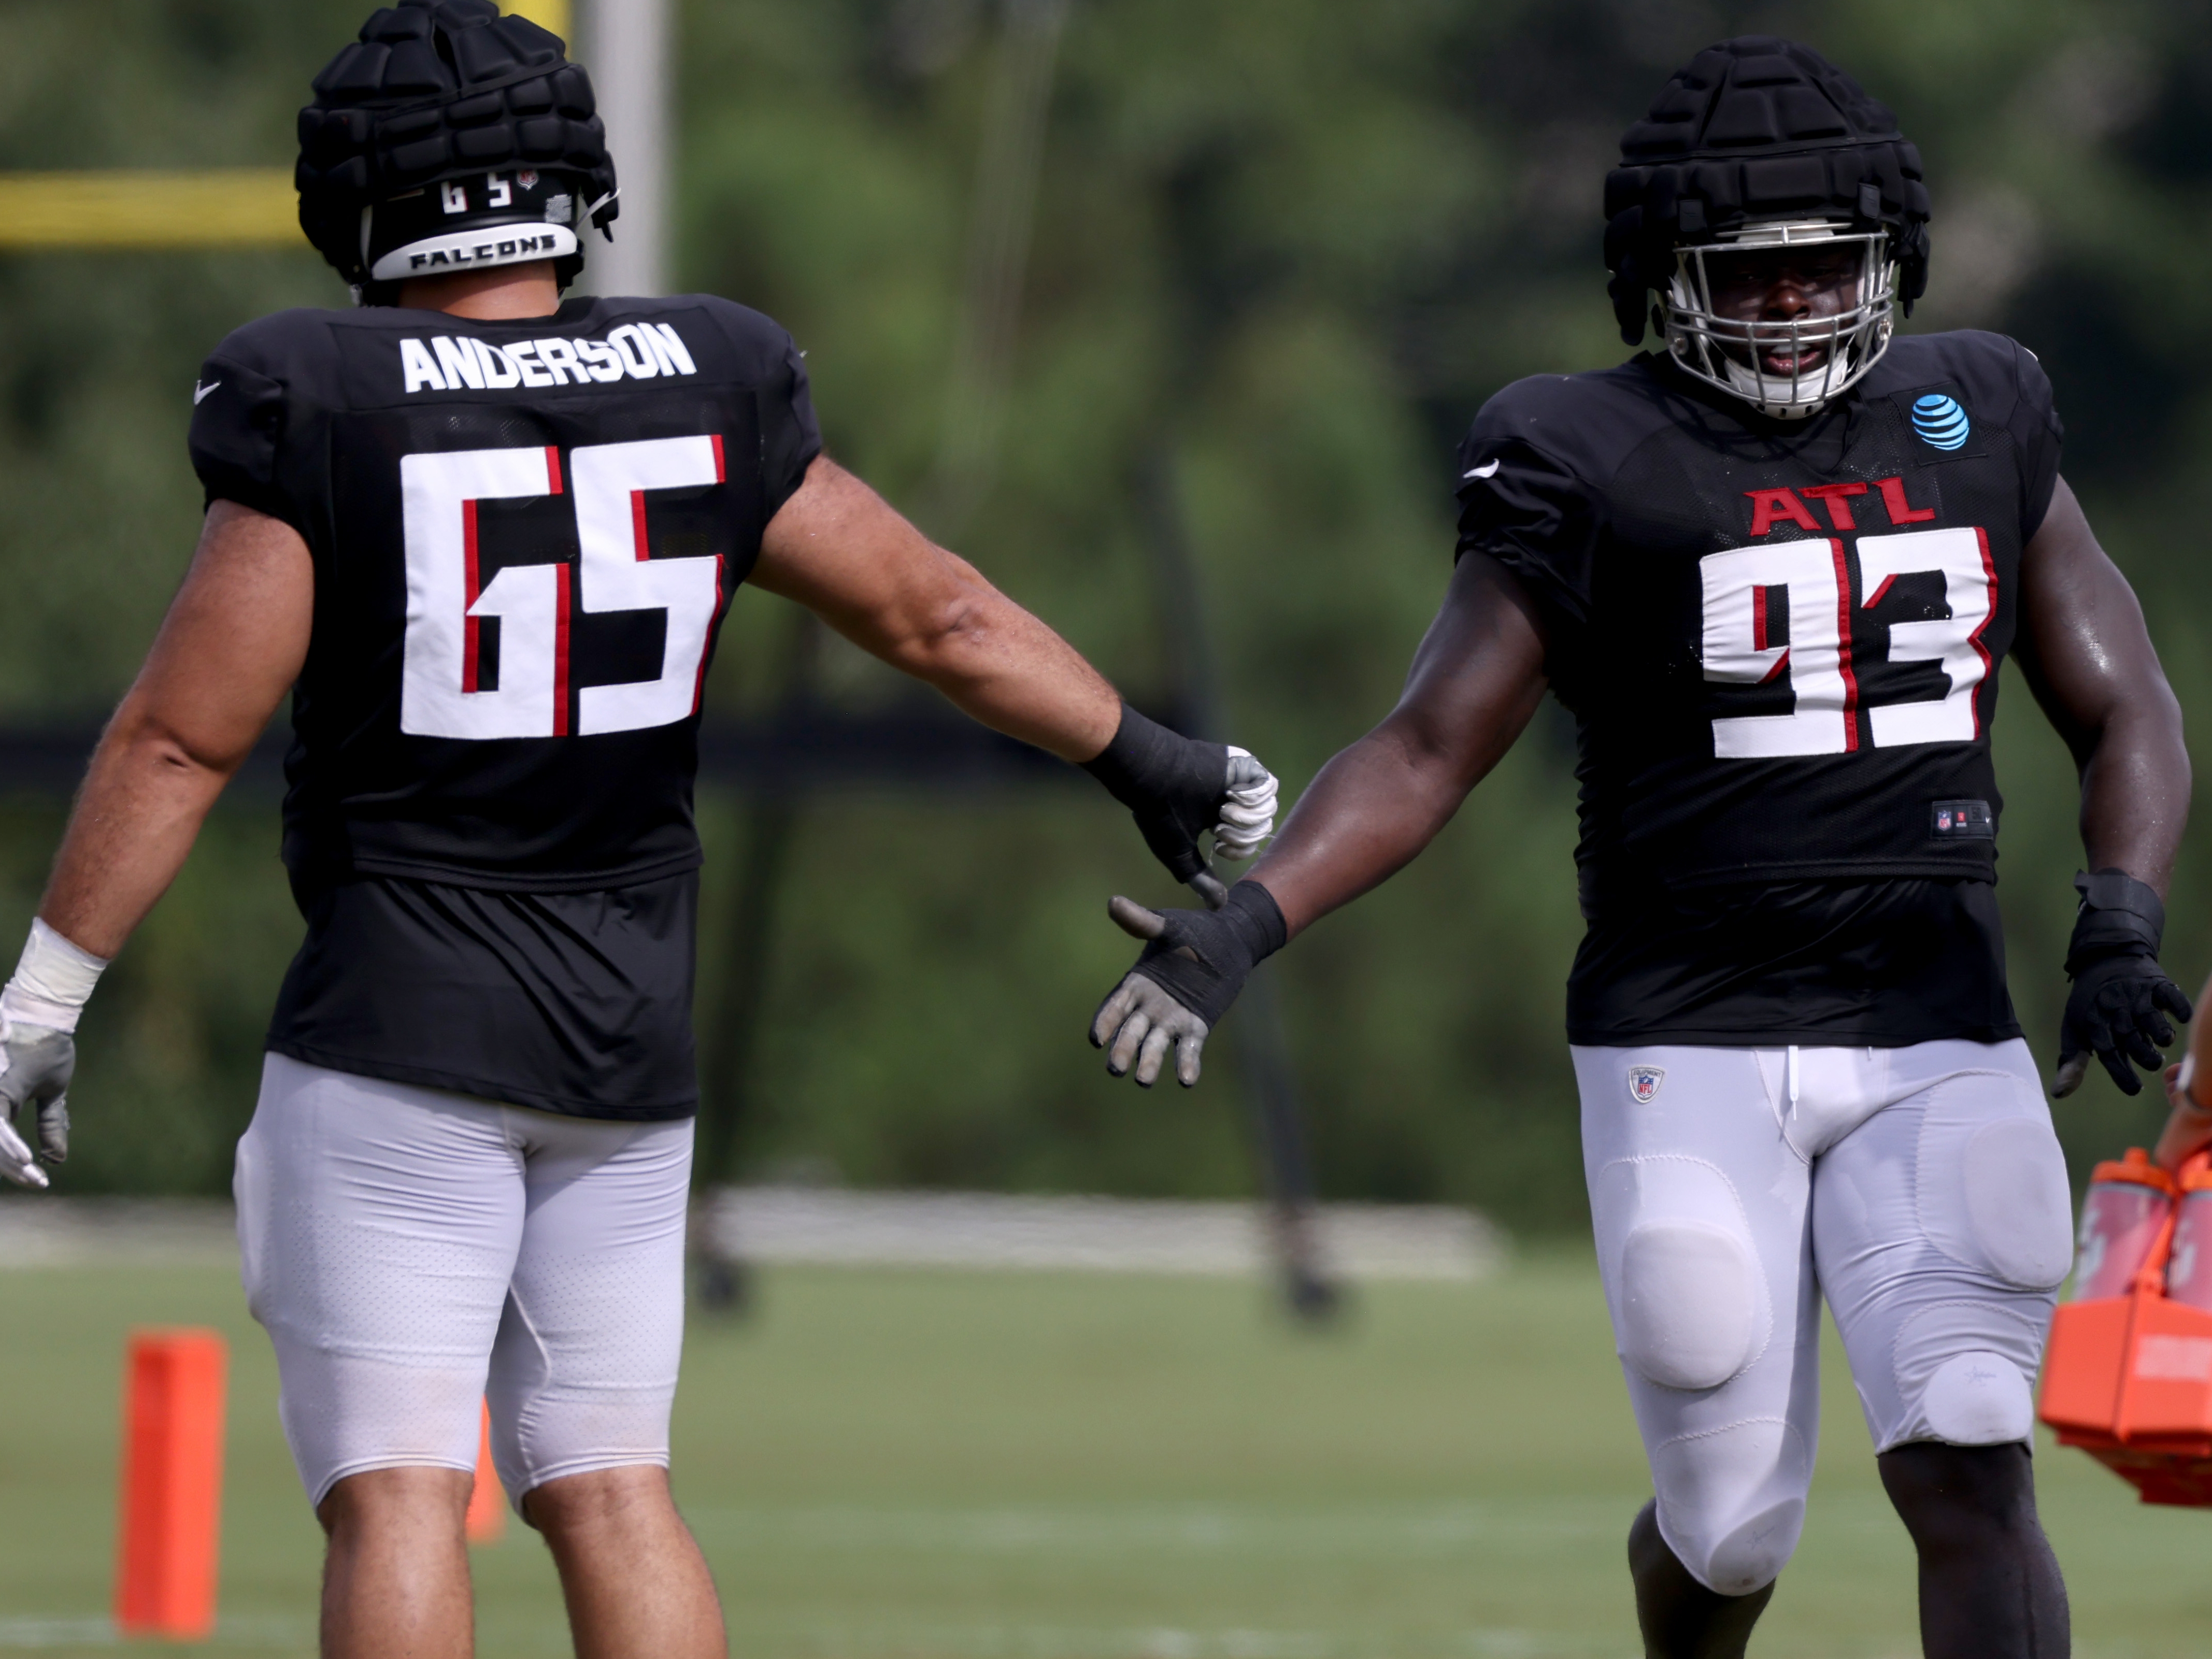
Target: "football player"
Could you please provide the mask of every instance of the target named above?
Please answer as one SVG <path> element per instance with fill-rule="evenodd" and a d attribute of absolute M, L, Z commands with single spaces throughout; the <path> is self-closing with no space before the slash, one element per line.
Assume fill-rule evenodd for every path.
<path fill-rule="evenodd" d="M 1149 845 L 1180 880 L 1209 881 L 1198 846 L 1247 857 L 1272 825 L 1273 780 L 1243 751 L 1187 739 L 1133 713 L 1075 651 L 823 454 L 799 351 L 769 319 L 716 297 L 561 299 L 615 208 L 615 179 L 587 80 L 554 36 L 483 0 L 408 0 L 377 13 L 322 74 L 301 120 L 301 219 L 312 241 L 356 289 L 357 309 L 290 311 L 242 327 L 208 358 L 195 390 L 190 448 L 209 501 L 201 544 L 142 672 L 100 740 L 18 971 L 0 995 L 6 1099 L 39 1150 L 0 1122 L 0 1172 L 36 1187 L 65 1152 L 74 1024 L 101 969 L 173 878 L 210 807 L 288 690 L 294 700 L 283 853 L 308 931 L 280 991 L 257 1111 L 238 1149 L 235 1182 L 246 1295 L 277 1351 L 284 1431 L 330 1542 L 322 1625 L 326 1653 L 464 1655 L 471 1643 L 463 1518 L 486 1396 L 500 1480 L 555 1554 L 580 1652 L 668 1659 L 725 1651 L 714 1585 L 670 1498 L 665 1465 L 683 1319 L 683 1249 L 696 1089 L 690 1023 L 699 844 L 691 814 L 702 690 L 720 623 L 740 580 L 790 598 L 986 724 L 1085 765 L 1133 812 Z"/>
<path fill-rule="evenodd" d="M 1113 908 L 1149 945 L 1093 1023 L 1114 1071 L 1196 1080 L 1201 1044 L 1255 963 L 1414 858 L 1522 730 L 1548 687 L 1577 717 L 1581 760 L 1580 894 L 1588 925 L 1567 993 L 1589 1190 L 1602 1279 L 1656 1495 L 1631 1528 L 1629 1554 L 1646 1648 L 1662 1656 L 1738 1654 L 1799 1537 L 1815 1449 L 1818 1310 L 1824 1293 L 1843 1336 L 1886 1486 L 1919 1550 L 1923 1641 L 1935 1656 L 2064 1653 L 2066 1598 L 2033 1501 L 2031 1384 L 2069 1249 L 2069 1185 L 2042 1089 L 2008 996 L 1994 876 L 2000 803 L 1988 737 L 2008 654 L 2079 761 L 2085 848 L 2057 1093 L 2074 1087 L 2092 1054 L 2132 1094 L 2190 1005 L 2158 965 L 2163 894 L 2190 799 L 2180 719 L 2135 600 L 2058 472 L 2061 425 L 2033 354 L 1988 332 L 1893 336 L 1927 277 L 1929 207 L 1918 157 L 1888 112 L 1812 50 L 1756 37 L 1700 52 L 1629 132 L 1607 189 L 1612 298 L 1627 343 L 1656 328 L 1658 348 L 1605 371 L 1522 380 L 1484 407 L 1460 455 L 1457 568 L 1395 711 L 1322 771 L 1269 852 L 1219 913 Z"/>

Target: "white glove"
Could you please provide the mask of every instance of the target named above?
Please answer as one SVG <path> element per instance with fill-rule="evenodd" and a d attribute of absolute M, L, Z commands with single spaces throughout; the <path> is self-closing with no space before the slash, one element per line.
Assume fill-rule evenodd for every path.
<path fill-rule="evenodd" d="M 1277 778 L 1249 751 L 1233 745 L 1229 747 L 1228 794 L 1213 830 L 1212 849 L 1216 857 L 1241 861 L 1253 857 L 1273 832 L 1279 786 Z"/>
<path fill-rule="evenodd" d="M 79 1014 L 107 963 L 72 943 L 41 919 L 36 919 L 15 975 L 0 991 L 0 1178 L 43 1190 L 50 1180 L 16 1127 L 27 1106 L 31 1111 L 40 1156 L 57 1164 L 67 1157 L 70 1123 L 66 1095 L 76 1062 L 73 1034 Z"/>
<path fill-rule="evenodd" d="M 27 1105 L 33 1115 L 40 1156 L 51 1164 L 66 1160 L 69 1124 L 66 1092 L 76 1063 L 73 1036 L 70 1033 L 0 1018 L 0 1176 L 25 1187 L 45 1189 L 50 1180 L 15 1126 Z"/>

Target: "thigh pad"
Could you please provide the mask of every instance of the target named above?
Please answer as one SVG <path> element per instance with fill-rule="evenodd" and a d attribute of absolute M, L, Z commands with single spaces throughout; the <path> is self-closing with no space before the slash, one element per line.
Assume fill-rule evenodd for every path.
<path fill-rule="evenodd" d="M 1920 1224 L 1930 1243 L 1953 1261 L 2020 1290 L 2052 1291 L 2063 1280 L 2072 1260 L 2071 1202 L 2063 1156 L 2040 1099 L 2028 1099 L 2020 1080 L 2005 1073 L 1966 1075 L 1938 1085 L 1932 1092 L 1918 1137 L 1916 1188 Z"/>
<path fill-rule="evenodd" d="M 1966 1066 L 1940 1075 L 1921 1092 L 1883 1111 L 1821 1158 L 1814 1171 L 1814 1231 L 1820 1271 L 1844 1340 L 1876 1450 L 1923 1439 L 1966 1446 L 2023 1441 L 2033 1431 L 2033 1388 L 2056 1289 L 2071 1264 L 2070 1203 L 2063 1156 L 2036 1085 L 2009 1070 Z"/>
<path fill-rule="evenodd" d="M 1675 1154 L 1620 1159 L 1603 1169 L 1592 1186 L 1601 1246 L 1622 1358 L 1641 1376 L 1662 1387 L 1691 1391 L 1717 1388 L 1744 1370 L 1771 1339 L 1773 1320 L 1771 1300 L 1741 1200 L 1723 1171 L 1705 1159 Z"/>

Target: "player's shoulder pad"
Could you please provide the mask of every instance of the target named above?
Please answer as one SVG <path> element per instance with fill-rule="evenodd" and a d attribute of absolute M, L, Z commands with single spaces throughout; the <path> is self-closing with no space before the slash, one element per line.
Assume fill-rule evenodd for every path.
<path fill-rule="evenodd" d="M 2010 337 L 1980 330 L 1958 330 L 1898 337 L 1867 382 L 1869 398 L 1908 392 L 1924 386 L 1954 386 L 1963 390 L 1970 414 L 1995 423 L 2008 423 L 2023 401 L 2039 415 L 2050 413 L 2052 396 L 2048 378 L 2033 353 Z"/>
<path fill-rule="evenodd" d="M 232 363 L 279 381 L 290 381 L 303 369 L 330 359 L 333 354 L 331 328 L 363 313 L 314 307 L 298 307 L 269 314 L 234 330 L 208 356 L 208 361 Z"/>
<path fill-rule="evenodd" d="M 1533 376 L 1510 384 L 1487 401 L 1478 414 L 1461 451 L 1463 473 L 1510 447 L 1522 445 L 1588 484 L 1603 485 L 1649 435 L 1676 417 L 1674 397 L 1639 358 L 1605 370 Z"/>
<path fill-rule="evenodd" d="M 749 378 L 769 379 L 795 349 L 788 331 L 766 314 L 715 294 L 695 293 L 656 298 L 611 298 L 599 301 L 599 314 L 611 323 L 627 316 L 654 319 L 674 313 L 704 314 L 727 342 L 740 372 Z"/>

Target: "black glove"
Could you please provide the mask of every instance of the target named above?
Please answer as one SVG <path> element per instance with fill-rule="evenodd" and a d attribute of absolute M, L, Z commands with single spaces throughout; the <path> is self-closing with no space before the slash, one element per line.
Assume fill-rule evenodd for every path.
<path fill-rule="evenodd" d="M 2166 1063 L 2159 1050 L 2175 1041 L 2167 1016 L 2186 1022 L 2193 1012 L 2190 1000 L 2161 969 L 2157 960 L 2164 920 L 2163 904 L 2153 890 L 2115 868 L 2076 876 L 2075 886 L 2083 895 L 2064 966 L 2072 983 L 2063 1018 L 2058 1065 L 2052 1091 L 2057 1098 L 2070 1095 L 2083 1079 L 2091 1053 L 2102 1062 L 2121 1091 L 2133 1097 L 2143 1087 L 2134 1066 L 2158 1073 Z"/>
<path fill-rule="evenodd" d="M 1130 809 L 1148 846 L 1178 883 L 1190 883 L 1207 870 L 1196 838 L 1208 830 L 1216 831 L 1218 850 L 1231 857 L 1249 857 L 1272 828 L 1275 781 L 1264 767 L 1243 751 L 1183 737 L 1124 704 L 1115 736 L 1100 755 L 1082 765 L 1119 801 Z"/>
<path fill-rule="evenodd" d="M 1177 1078 L 1188 1088 L 1199 1079 L 1203 1042 L 1232 1004 L 1253 969 L 1286 942 L 1287 927 L 1272 895 L 1257 883 L 1244 879 L 1229 890 L 1224 907 L 1215 911 L 1175 909 L 1154 913 L 1118 896 L 1109 902 L 1109 915 L 1125 931 L 1148 942 L 1139 959 L 1095 1015 L 1090 1037 L 1095 1047 L 1109 1047 L 1109 1071 L 1118 1078 L 1135 1067 L 1137 1083 L 1147 1088 L 1156 1083 L 1169 1047 L 1177 1048 Z"/>

